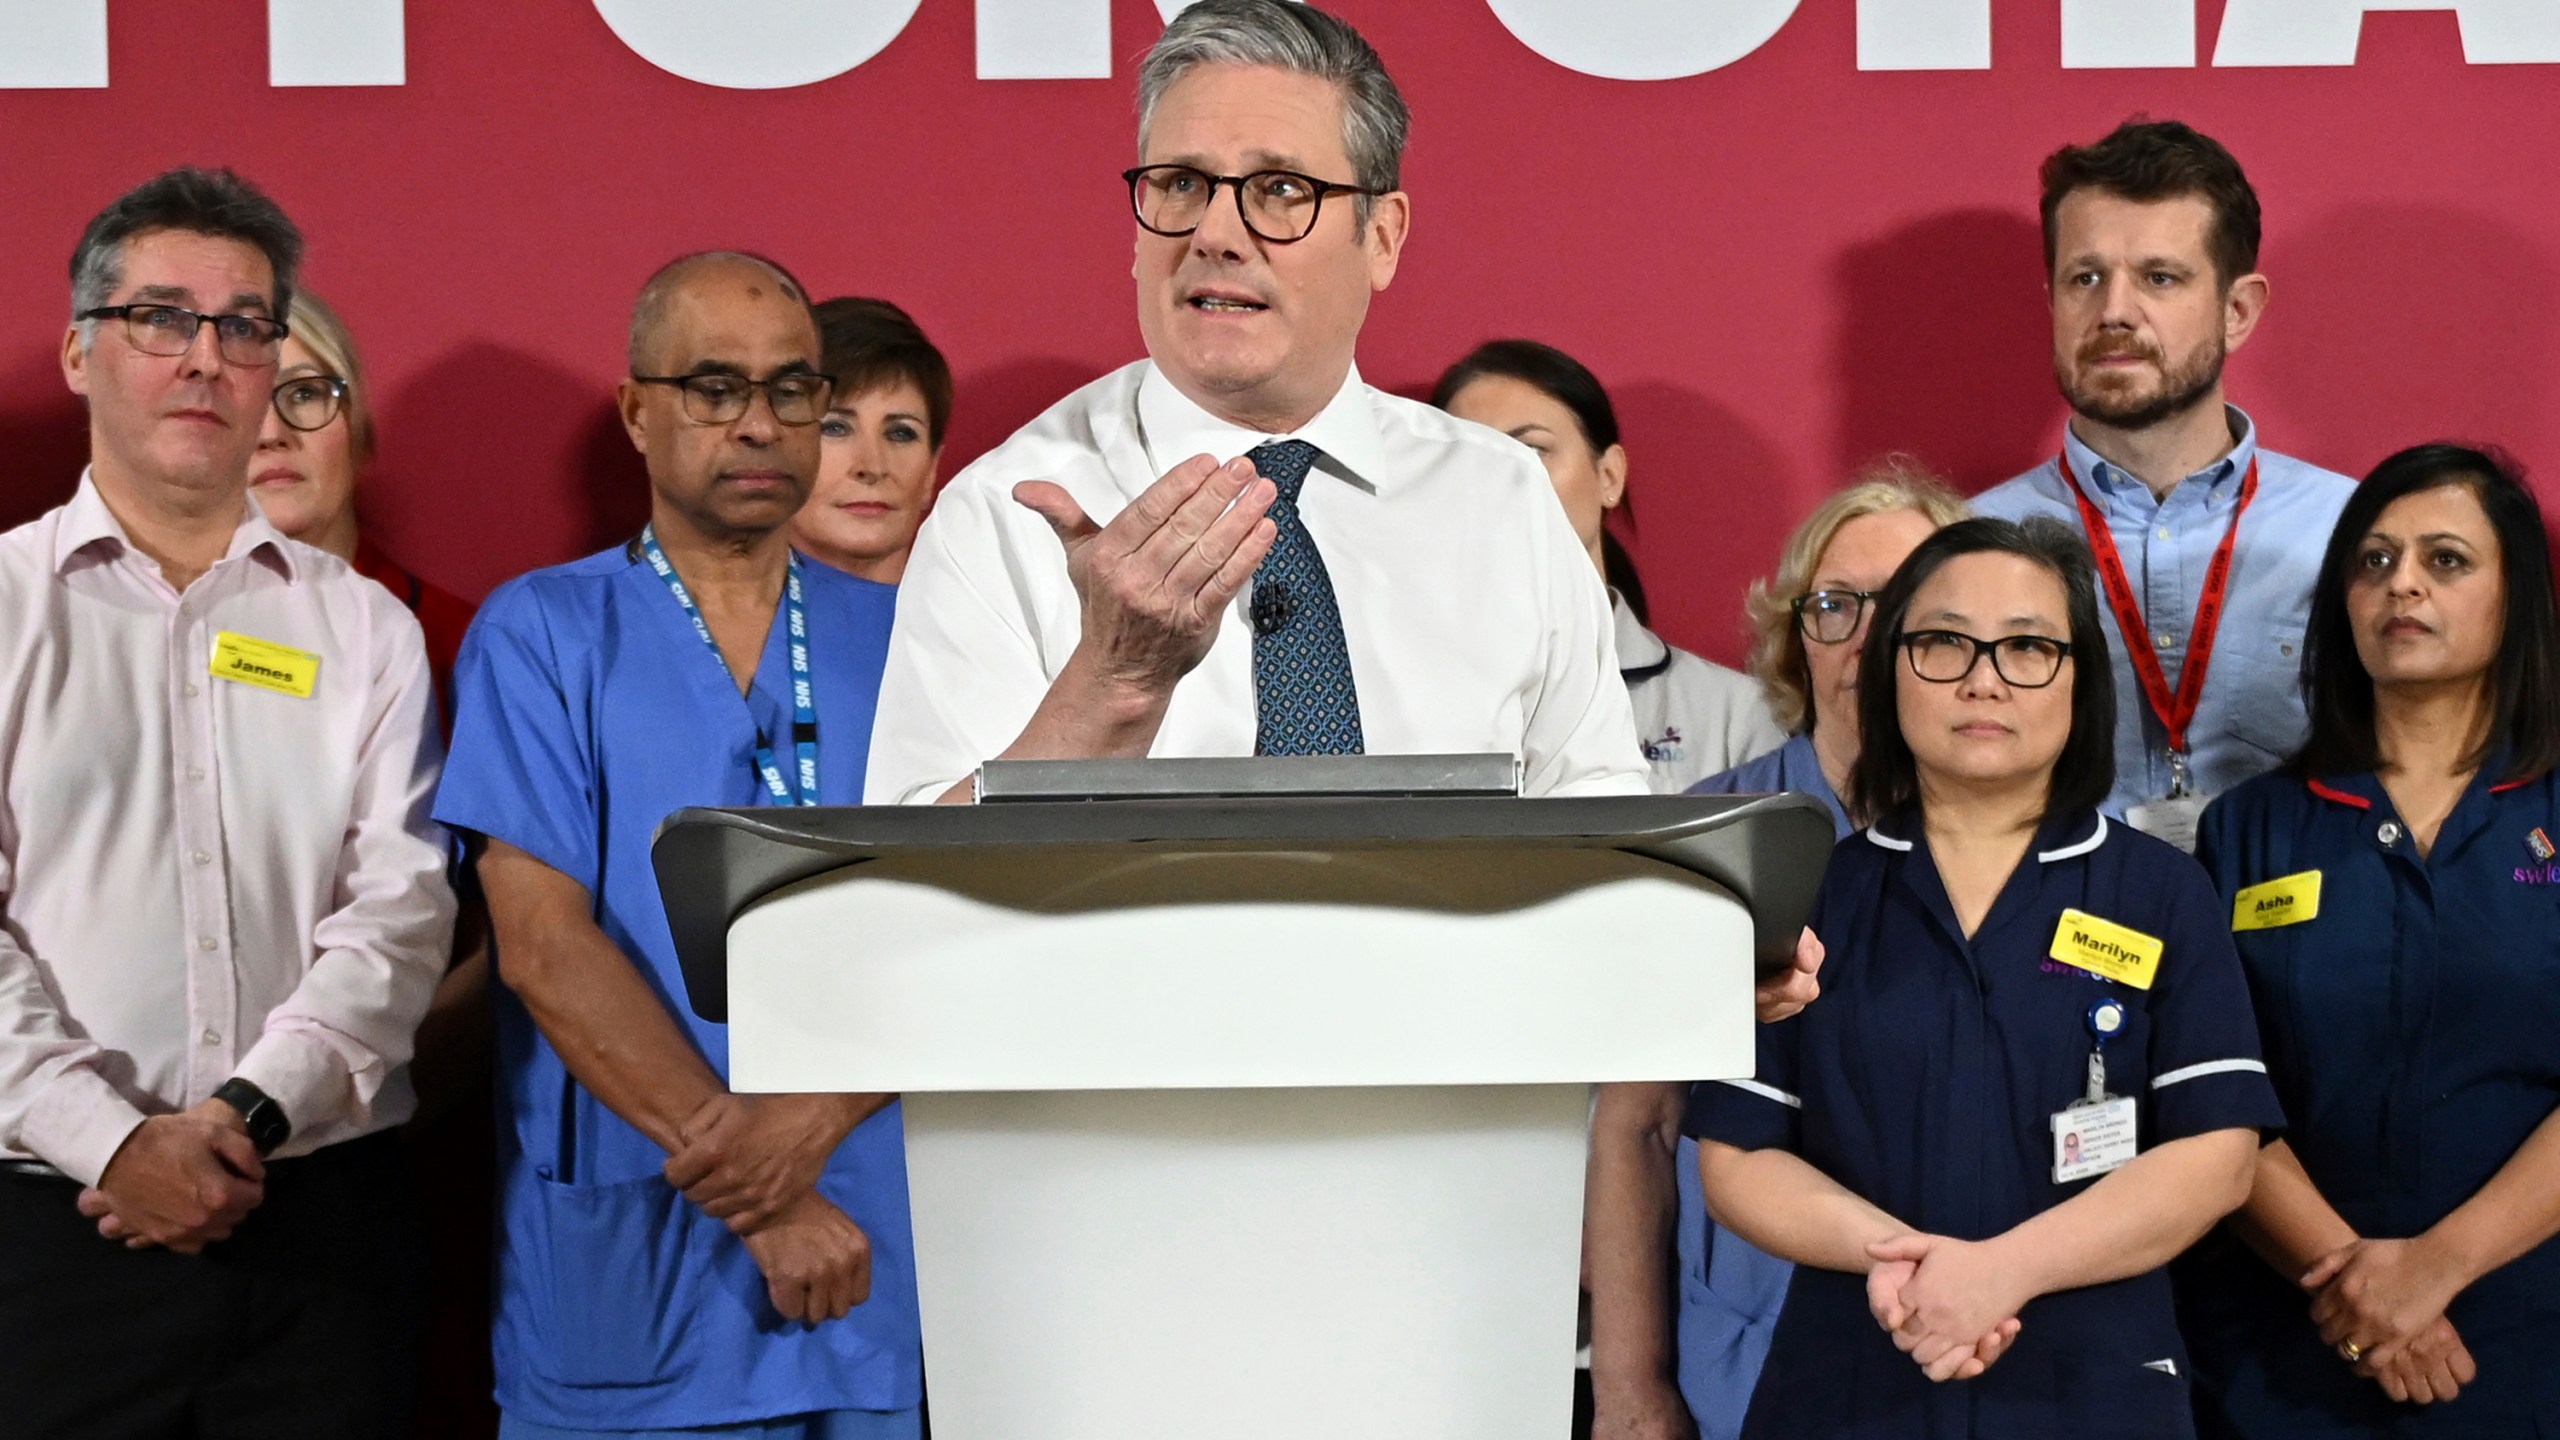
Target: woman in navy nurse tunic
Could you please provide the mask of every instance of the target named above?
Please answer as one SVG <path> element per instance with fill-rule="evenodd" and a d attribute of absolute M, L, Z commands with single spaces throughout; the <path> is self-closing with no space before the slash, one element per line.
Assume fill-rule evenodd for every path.
<path fill-rule="evenodd" d="M 1851 781 L 1860 809 L 1883 818 L 1839 845 L 1812 921 L 1827 951 L 1823 998 L 1793 1019 L 1763 1027 L 1754 1079 L 1700 1084 L 1689 1111 L 1716 1220 L 1797 1266 L 1744 1429 L 1745 1437 L 2178 1436 L 2191 1433 L 2187 1370 L 2163 1265 L 2246 1196 L 2261 1129 L 2279 1122 L 2219 900 L 2192 860 L 2097 813 L 2110 784 L 2114 706 L 2090 564 L 2079 538 L 2054 523 L 1968 520 L 1924 540 L 1879 596 L 1860 670 L 1863 747 Z"/>
<path fill-rule="evenodd" d="M 2199 853 L 2224 893 L 2256 1003 L 2275 1085 L 2295 1123 L 2285 1143 L 2269 1148 L 2247 1207 L 2178 1270 L 2181 1301 L 2197 1356 L 2200 1430 L 2231 1437 L 2560 1435 L 2560 1011 L 2560 639 L 2545 526 L 2532 496 L 2497 457 L 2447 445 L 2394 455 L 2356 489 L 2325 552 L 2303 659 L 2311 736 L 2290 766 L 2226 794 L 2204 816 Z"/>

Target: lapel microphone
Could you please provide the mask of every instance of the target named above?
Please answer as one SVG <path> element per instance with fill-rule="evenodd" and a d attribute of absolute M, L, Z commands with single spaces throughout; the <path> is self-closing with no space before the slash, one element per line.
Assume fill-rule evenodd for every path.
<path fill-rule="evenodd" d="M 1285 583 L 1268 582 L 1255 585 L 1249 607 L 1249 615 L 1254 633 L 1258 636 L 1272 635 L 1286 626 L 1291 618 L 1293 607 Z"/>

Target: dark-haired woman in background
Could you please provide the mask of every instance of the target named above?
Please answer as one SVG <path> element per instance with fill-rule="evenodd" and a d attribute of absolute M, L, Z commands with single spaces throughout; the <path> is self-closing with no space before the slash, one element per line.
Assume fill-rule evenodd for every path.
<path fill-rule="evenodd" d="M 1657 793 L 1676 793 L 1702 778 L 1779 747 L 1786 739 L 1750 678 L 1663 642 L 1644 622 L 1642 591 L 1631 561 L 1606 532 L 1605 515 L 1627 502 L 1628 461 L 1612 403 L 1596 377 L 1578 361 L 1551 346 L 1528 340 L 1497 340 L 1479 346 L 1442 374 L 1431 402 L 1447 412 L 1512 435 L 1538 452 L 1577 535 L 1611 589 L 1617 651 Z"/>
<path fill-rule="evenodd" d="M 2179 1267 L 2184 1316 L 2199 1359 L 2199 1419 L 2206 1433 L 2239 1436 L 2560 1435 L 2560 998 L 2560 636 L 2544 519 L 2509 463 L 2481 451 L 2437 444 L 2392 456 L 2355 490 L 2328 545 L 2314 594 L 2302 672 L 2311 736 L 2288 768 L 2231 790 L 2206 813 L 2198 853 L 2226 897 L 2290 1131 L 2264 1155 L 2247 1205 L 2227 1227 L 2266 1260 L 2261 1265 L 2220 1236 Z"/>
<path fill-rule="evenodd" d="M 793 545 L 839 570 L 884 584 L 898 584 L 920 526 L 933 503 L 954 398 L 948 363 L 904 310 L 885 300 L 846 296 L 813 306 L 821 334 L 822 366 L 835 382 L 829 408 L 821 422 L 821 466 L 807 502 L 793 521 Z"/>
<path fill-rule="evenodd" d="M 2184 1436 L 2192 1433 L 2186 1368 L 2164 1266 L 2246 1196 L 2261 1129 L 2280 1121 L 2220 902 L 2190 858 L 2097 812 L 2112 782 L 2114 698 L 2090 562 L 2079 537 L 2051 521 L 1966 520 L 1926 538 L 1878 595 L 1860 669 L 1861 752 L 1852 773 L 1852 810 L 1879 818 L 1835 851 L 1811 922 L 1826 951 L 1821 999 L 1793 1018 L 1762 1027 L 1756 1076 L 1698 1085 L 1689 1116 L 1716 1221 L 1797 1267 L 1744 1428 L 1746 1437 Z"/>

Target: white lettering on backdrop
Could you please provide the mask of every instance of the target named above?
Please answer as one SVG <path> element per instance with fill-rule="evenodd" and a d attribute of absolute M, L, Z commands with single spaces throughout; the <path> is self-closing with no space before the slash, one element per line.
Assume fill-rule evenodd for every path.
<path fill-rule="evenodd" d="M 596 11 L 627 48 L 661 69 L 708 86 L 757 90 L 815 84 L 841 75 L 872 59 L 908 27 L 921 0 L 594 0 Z M 1758 51 L 1796 14 L 1798 0 L 1484 0 L 1498 21 L 1530 51 L 1576 72 L 1629 81 L 1678 80 L 1724 68 Z M 2560 64 L 2560 0 L 2227 0 L 2212 63 L 2219 66 L 2352 66 L 2368 12 L 2451 12 L 2473 64 Z M 404 0 L 268 0 L 270 83 L 277 86 L 394 86 L 406 83 Z M 1107 78 L 1115 64 L 1109 0 L 975 0 L 977 75 L 990 80 Z M 0 88 L 96 88 L 108 85 L 109 0 L 0 0 Z M 1856 0 L 1859 70 L 1980 70 L 1991 65 L 1991 0 Z M 2071 69 L 2192 67 L 2198 63 L 2196 0 L 2060 0 L 2062 64 Z M 1152 0 L 1168 19 L 1190 0 Z"/>

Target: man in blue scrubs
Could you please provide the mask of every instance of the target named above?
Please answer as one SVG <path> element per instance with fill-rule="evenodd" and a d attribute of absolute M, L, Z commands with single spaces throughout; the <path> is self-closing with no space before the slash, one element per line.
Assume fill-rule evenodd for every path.
<path fill-rule="evenodd" d="M 648 850 L 655 826 L 683 805 L 857 804 L 896 591 L 794 557 L 785 530 L 813 481 L 828 387 L 804 290 L 769 260 L 729 253 L 686 257 L 653 277 L 636 308 L 619 412 L 651 476 L 651 525 L 631 543 L 509 582 L 484 605 L 461 655 L 454 745 L 436 814 L 473 837 L 496 931 L 499 968 L 502 1226 L 494 1348 L 505 1439 L 715 1432 L 809 1440 L 914 1440 L 922 1385 L 902 1132 L 887 1096 L 731 1095 L 725 1030 L 689 1013 Z"/>

